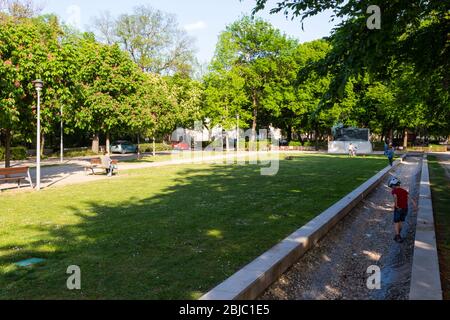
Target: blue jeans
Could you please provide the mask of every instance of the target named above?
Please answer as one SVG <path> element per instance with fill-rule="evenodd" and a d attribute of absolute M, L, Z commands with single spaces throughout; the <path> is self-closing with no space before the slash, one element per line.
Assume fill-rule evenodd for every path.
<path fill-rule="evenodd" d="M 402 209 L 404 208 L 396 208 L 394 212 L 394 223 L 406 222 L 405 221 L 408 214 L 408 208 Z"/>

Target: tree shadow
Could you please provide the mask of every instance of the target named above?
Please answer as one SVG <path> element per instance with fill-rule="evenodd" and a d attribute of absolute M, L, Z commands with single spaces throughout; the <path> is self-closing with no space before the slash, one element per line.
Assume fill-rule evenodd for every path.
<path fill-rule="evenodd" d="M 196 299 L 317 215 L 363 182 L 382 166 L 385 161 L 373 159 L 373 167 L 361 165 L 358 159 L 344 165 L 341 160 L 324 155 L 281 162 L 279 175 L 269 177 L 260 175 L 261 166 L 217 165 L 178 166 L 133 171 L 125 178 L 46 190 L 39 194 L 8 195 L 7 202 L 25 201 L 27 205 L 17 220 L 6 221 L 5 226 L 10 227 L 0 239 L 0 299 Z M 82 291 L 70 291 L 66 288 L 67 268 L 71 265 L 79 265 L 82 273 Z M 19 268 L 13 263 L 30 257 L 44 258 L 47 262 L 30 268 Z M 340 172 L 351 169 L 351 173 L 343 177 Z"/>

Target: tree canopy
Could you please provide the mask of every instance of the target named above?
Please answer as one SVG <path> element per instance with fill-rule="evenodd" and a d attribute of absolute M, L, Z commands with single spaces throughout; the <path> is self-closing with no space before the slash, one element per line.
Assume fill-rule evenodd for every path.
<path fill-rule="evenodd" d="M 375 139 L 406 137 L 410 131 L 419 136 L 448 136 L 450 132 L 449 53 L 449 24 L 448 3 L 444 1 L 370 1 L 370 5 L 380 5 L 382 17 L 380 30 L 367 28 L 369 1 L 329 1 L 289 0 L 279 1 L 272 13 L 280 12 L 303 21 L 307 18 L 329 9 L 338 17 L 343 19 L 330 37 L 305 43 L 284 34 L 265 20 L 246 15 L 227 26 L 220 35 L 214 56 L 206 72 L 194 78 L 193 73 L 195 62 L 192 41 L 178 26 L 175 17 L 149 7 L 137 7 L 132 14 L 125 14 L 114 18 L 106 14 L 96 20 L 96 33 L 81 32 L 62 24 L 55 15 L 41 15 L 31 1 L 3 0 L 0 15 L 0 144 L 6 148 L 6 164 L 9 165 L 11 145 L 15 143 L 30 146 L 36 137 L 36 92 L 31 81 L 39 78 L 46 82 L 42 94 L 42 149 L 58 135 L 60 120 L 65 122 L 65 132 L 82 141 L 91 138 L 95 146 L 100 138 L 123 137 L 161 138 L 169 135 L 177 127 L 193 127 L 195 121 L 211 119 L 211 126 L 219 125 L 226 129 L 234 129 L 239 116 L 239 127 L 251 130 L 254 140 L 258 129 L 281 128 L 288 140 L 325 142 L 336 124 L 369 128 Z M 267 7 L 267 0 L 255 0 L 255 13 Z M 61 107 L 65 112 L 62 120 L 60 112 Z"/>

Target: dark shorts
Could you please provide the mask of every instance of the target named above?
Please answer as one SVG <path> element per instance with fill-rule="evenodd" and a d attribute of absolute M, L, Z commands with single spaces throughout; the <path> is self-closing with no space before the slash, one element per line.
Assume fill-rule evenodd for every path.
<path fill-rule="evenodd" d="M 404 209 L 398 208 L 394 210 L 394 223 L 406 222 L 405 221 L 408 214 L 408 209 Z"/>

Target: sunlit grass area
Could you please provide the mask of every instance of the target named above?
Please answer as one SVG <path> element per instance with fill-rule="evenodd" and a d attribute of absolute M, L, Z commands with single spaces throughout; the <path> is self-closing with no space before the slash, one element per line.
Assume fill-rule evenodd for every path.
<path fill-rule="evenodd" d="M 433 208 L 436 221 L 438 246 L 439 248 L 440 262 L 441 276 L 445 300 L 450 300 L 450 210 L 450 181 L 448 177 L 446 177 L 445 170 L 439 163 L 436 157 L 430 155 L 429 160 L 430 175 L 433 203 Z"/>
<path fill-rule="evenodd" d="M 310 220 L 375 174 L 387 164 L 383 157 L 350 158 L 344 156 L 304 155 L 281 161 L 278 175 L 262 177 L 259 165 L 226 165 L 198 164 L 126 171 L 118 178 L 45 190 L 39 193 L 5 193 L 0 195 L 0 299 L 196 299 Z M 82 291 L 70 291 L 66 288 L 67 268 L 70 264 L 81 267 Z M 44 263 L 28 268 L 17 267 L 14 263 L 27 258 L 46 258 Z"/>

